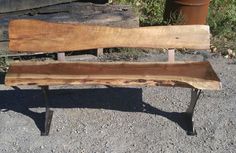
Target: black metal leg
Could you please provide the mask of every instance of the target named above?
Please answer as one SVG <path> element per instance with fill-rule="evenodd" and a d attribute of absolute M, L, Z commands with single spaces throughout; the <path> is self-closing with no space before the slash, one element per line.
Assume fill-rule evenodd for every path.
<path fill-rule="evenodd" d="M 44 130 L 42 131 L 41 132 L 41 136 L 48 136 L 50 129 L 51 122 L 53 115 L 53 111 L 51 110 L 50 109 L 48 98 L 48 86 L 41 86 L 44 96 L 46 109 L 45 116 Z"/>
<path fill-rule="evenodd" d="M 201 93 L 201 90 L 197 89 L 192 89 L 191 92 L 191 99 L 190 104 L 185 113 L 184 112 L 187 126 L 187 135 L 192 135 L 190 136 L 197 135 L 197 133 L 195 129 L 194 128 L 194 121 L 193 119 L 194 109 L 196 105 L 197 100 L 198 100 Z"/>
<path fill-rule="evenodd" d="M 20 88 L 16 86 L 12 86 L 13 89 L 16 90 L 22 90 Z"/>

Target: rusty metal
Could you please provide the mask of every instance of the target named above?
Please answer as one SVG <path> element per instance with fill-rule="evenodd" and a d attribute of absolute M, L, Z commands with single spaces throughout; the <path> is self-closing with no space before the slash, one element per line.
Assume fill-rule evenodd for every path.
<path fill-rule="evenodd" d="M 165 11 L 164 16 L 164 20 L 169 23 L 174 24 L 198 24 L 206 24 L 206 20 L 208 13 L 208 9 L 210 1 L 211 0 L 166 0 Z"/>

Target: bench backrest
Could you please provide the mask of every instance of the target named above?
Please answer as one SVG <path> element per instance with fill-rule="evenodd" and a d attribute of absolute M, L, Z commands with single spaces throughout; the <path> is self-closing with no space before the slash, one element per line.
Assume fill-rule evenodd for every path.
<path fill-rule="evenodd" d="M 12 52 L 61 52 L 83 50 L 89 49 L 121 47 L 150 48 L 179 48 L 200 49 L 204 49 L 208 50 L 210 46 L 210 37 L 209 26 L 205 25 L 195 25 L 173 26 L 158 26 L 135 28 L 130 29 L 88 25 L 78 24 L 66 24 L 52 23 L 36 20 L 20 19 L 22 20 L 12 20 L 9 25 L 9 50 Z"/>

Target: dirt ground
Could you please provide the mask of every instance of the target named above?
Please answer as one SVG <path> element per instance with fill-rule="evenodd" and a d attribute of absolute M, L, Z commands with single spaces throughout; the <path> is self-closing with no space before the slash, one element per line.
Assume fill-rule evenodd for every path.
<path fill-rule="evenodd" d="M 74 153 L 81 152 L 116 153 L 133 152 L 137 153 L 152 152 L 206 153 L 210 152 L 225 153 L 236 153 L 236 62 L 232 60 L 228 60 L 208 53 L 183 54 L 177 53 L 177 60 L 199 60 L 206 59 L 210 61 L 221 80 L 224 88 L 220 91 L 204 91 L 197 104 L 195 114 L 195 126 L 198 136 L 188 136 L 182 127 L 181 112 L 185 111 L 190 100 L 190 89 L 178 88 L 156 87 L 146 87 L 108 88 L 104 86 L 88 86 L 84 87 L 72 86 L 64 86 L 50 87 L 50 101 L 52 109 L 54 112 L 50 135 L 45 137 L 40 136 L 40 129 L 43 125 L 42 118 L 42 112 L 44 112 L 44 105 L 41 91 L 36 86 L 31 86 L 19 87 L 23 90 L 16 90 L 0 85 L 0 153 L 13 153 L 17 152 L 24 153 L 30 152 L 37 153 L 42 153 L 57 152 L 61 153 L 70 152 Z M 166 60 L 166 54 L 154 53 L 146 53 L 137 58 L 138 61 L 162 61 Z M 113 58 L 106 56 L 101 60 L 109 60 Z"/>

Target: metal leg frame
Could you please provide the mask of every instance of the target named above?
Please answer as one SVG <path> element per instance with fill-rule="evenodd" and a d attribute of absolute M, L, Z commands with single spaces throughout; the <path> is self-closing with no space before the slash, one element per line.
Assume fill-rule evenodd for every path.
<path fill-rule="evenodd" d="M 187 135 L 191 135 L 192 136 L 197 135 L 197 133 L 195 129 L 194 128 L 194 121 L 193 119 L 194 109 L 196 105 L 197 100 L 198 100 L 200 95 L 202 91 L 198 89 L 192 89 L 191 92 L 191 99 L 190 104 L 185 113 L 185 117 L 187 125 Z"/>
<path fill-rule="evenodd" d="M 45 104 L 46 108 L 45 117 L 44 129 L 45 130 L 41 131 L 41 136 L 48 136 L 49 134 L 51 122 L 53 115 L 53 111 L 51 110 L 50 109 L 48 98 L 48 90 L 49 90 L 48 86 L 41 86 L 44 96 Z"/>
<path fill-rule="evenodd" d="M 190 104 L 187 109 L 185 113 L 184 112 L 187 125 L 187 135 L 191 135 L 192 136 L 197 135 L 197 133 L 195 129 L 194 128 L 194 121 L 193 119 L 194 111 L 197 101 L 198 100 L 200 95 L 202 91 L 198 89 L 193 88 L 191 91 L 191 99 Z M 48 86 L 41 86 L 44 96 L 46 108 L 45 116 L 45 120 L 44 129 L 41 133 L 41 136 L 48 136 L 49 134 L 51 122 L 53 115 L 53 111 L 51 110 L 50 109 L 48 98 Z"/>

